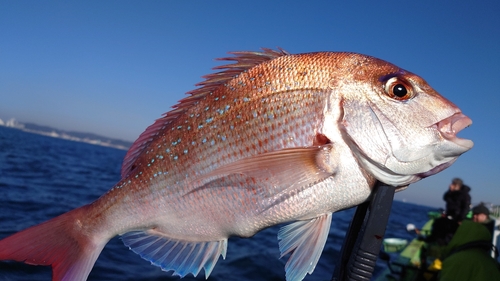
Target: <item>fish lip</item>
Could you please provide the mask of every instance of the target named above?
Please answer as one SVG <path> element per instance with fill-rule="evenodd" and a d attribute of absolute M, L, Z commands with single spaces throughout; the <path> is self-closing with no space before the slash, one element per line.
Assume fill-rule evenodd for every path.
<path fill-rule="evenodd" d="M 472 124 L 472 120 L 461 112 L 458 112 L 444 119 L 433 125 L 440 133 L 443 138 L 452 142 L 460 146 L 468 148 L 472 148 L 473 144 L 471 140 L 459 138 L 455 135 L 459 132 Z"/>

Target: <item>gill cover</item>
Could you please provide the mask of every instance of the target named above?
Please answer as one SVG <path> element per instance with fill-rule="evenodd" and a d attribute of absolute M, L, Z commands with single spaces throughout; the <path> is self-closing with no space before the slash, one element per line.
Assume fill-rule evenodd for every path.
<path fill-rule="evenodd" d="M 382 76 L 375 85 L 368 83 L 360 83 L 356 85 L 360 94 L 354 99 L 348 99 L 344 104 L 343 128 L 349 137 L 348 142 L 363 166 L 379 180 L 389 185 L 398 186 L 406 185 L 444 169 L 452 164 L 458 156 L 470 149 L 472 145 L 471 141 L 457 138 L 456 133 L 471 123 L 470 119 L 461 113 L 457 107 L 441 96 L 422 79 L 414 74 L 401 70 L 396 73 Z"/>

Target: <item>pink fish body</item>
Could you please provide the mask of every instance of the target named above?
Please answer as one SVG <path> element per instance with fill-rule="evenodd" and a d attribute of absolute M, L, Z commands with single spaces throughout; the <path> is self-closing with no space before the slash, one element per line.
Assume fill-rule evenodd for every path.
<path fill-rule="evenodd" d="M 228 236 L 249 237 L 269 226 L 290 221 L 278 234 L 281 256 L 290 254 L 285 270 L 287 281 L 300 280 L 312 273 L 326 242 L 333 212 L 360 204 L 368 199 L 377 180 L 400 188 L 445 169 L 473 145 L 471 141 L 458 138 L 455 134 L 472 122 L 454 105 L 436 92 L 421 78 L 382 60 L 354 53 L 323 52 L 291 55 L 283 51 L 264 50 L 263 52 L 235 52 L 233 57 L 225 58 L 236 63 L 218 67 L 222 71 L 205 77 L 206 81 L 145 131 L 129 150 L 122 166 L 122 179 L 108 192 L 94 202 L 0 240 L 0 259 L 53 266 L 53 280 L 85 280 L 105 244 L 114 236 L 121 235 L 125 245 L 145 259 L 167 271 L 172 270 L 181 277 L 190 274 L 197 275 L 203 268 L 207 278 L 221 255 L 225 257 Z"/>

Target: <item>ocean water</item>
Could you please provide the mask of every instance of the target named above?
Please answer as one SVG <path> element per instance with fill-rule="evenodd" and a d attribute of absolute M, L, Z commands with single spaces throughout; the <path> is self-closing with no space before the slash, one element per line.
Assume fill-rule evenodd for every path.
<path fill-rule="evenodd" d="M 0 127 L 0 239 L 28 227 L 42 222 L 72 209 L 91 202 L 111 188 L 119 179 L 121 163 L 126 151 L 32 134 L 10 128 Z M 253 237 L 248 239 L 234 238 L 229 239 L 226 259 L 218 261 L 209 279 L 210 281 L 223 280 L 238 280 L 242 281 L 259 280 L 285 280 L 284 273 L 285 258 L 279 259 L 277 235 L 280 225 L 263 230 Z M 191 275 L 181 279 L 161 270 L 142 259 L 123 245 L 119 238 L 115 237 L 106 246 L 99 257 L 90 275 L 88 280 L 136 280 L 140 281 L 193 280 L 206 280 L 203 271 L 196 278 Z M 316 280 L 329 281 L 338 260 L 345 233 L 354 214 L 355 208 L 334 213 L 330 233 L 323 253 L 313 274 L 306 276 L 305 280 L 309 281 Z M 394 201 L 385 237 L 415 238 L 412 234 L 406 232 L 406 224 L 411 223 L 421 227 L 427 220 L 427 212 L 433 209 L 428 207 Z M 23 280 L 51 280 L 51 268 L 42 266 L 31 266 L 14 262 L 0 262 L 0 281 Z M 385 263 L 378 260 L 375 275 L 385 267 Z"/>

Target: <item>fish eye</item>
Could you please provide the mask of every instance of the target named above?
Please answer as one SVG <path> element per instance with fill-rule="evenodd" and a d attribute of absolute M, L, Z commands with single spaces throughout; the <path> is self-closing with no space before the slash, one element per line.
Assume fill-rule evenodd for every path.
<path fill-rule="evenodd" d="M 410 84 L 406 81 L 397 77 L 392 77 L 386 82 L 385 87 L 385 91 L 388 96 L 396 100 L 407 100 L 413 97 L 413 89 Z"/>
<path fill-rule="evenodd" d="M 400 98 L 404 97 L 407 93 L 406 87 L 402 84 L 397 84 L 393 86 L 393 91 L 394 95 L 395 95 Z"/>

